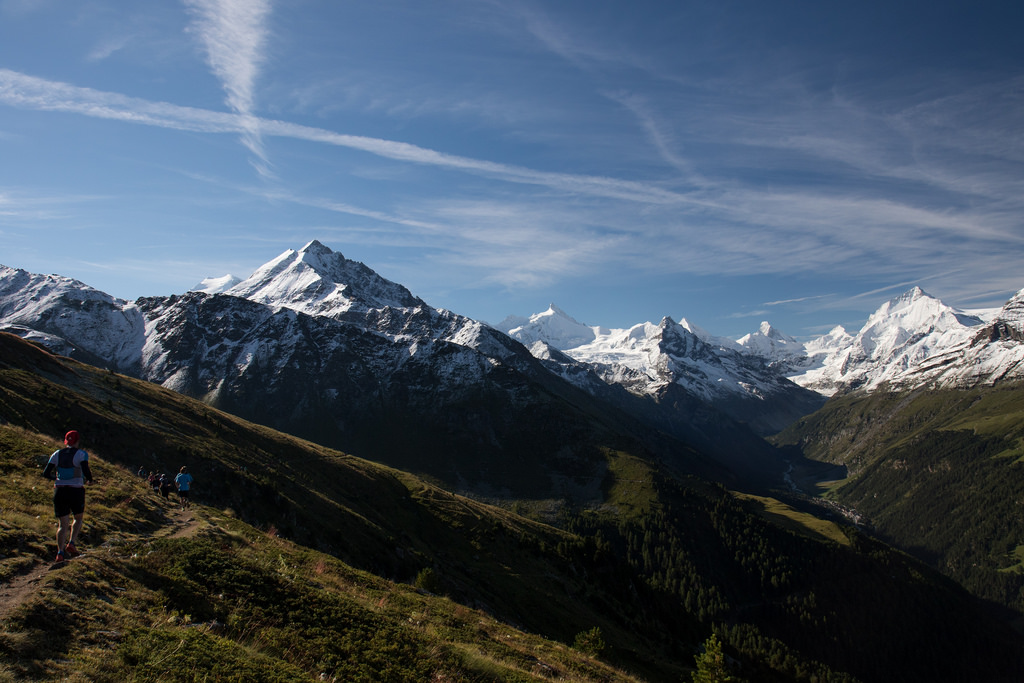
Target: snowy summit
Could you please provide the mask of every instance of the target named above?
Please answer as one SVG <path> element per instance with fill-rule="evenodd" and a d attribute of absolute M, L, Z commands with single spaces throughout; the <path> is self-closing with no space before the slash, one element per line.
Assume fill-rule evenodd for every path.
<path fill-rule="evenodd" d="M 606 368 L 605 377 L 625 377 L 627 369 L 640 376 L 668 378 L 664 370 L 675 367 L 673 380 L 705 396 L 727 391 L 744 392 L 756 396 L 768 395 L 764 382 L 752 379 L 753 366 L 737 361 L 737 353 L 765 363 L 776 375 L 825 396 L 852 389 L 875 390 L 884 386 L 903 388 L 926 385 L 965 386 L 1024 376 L 1024 289 L 1011 299 L 1001 311 L 966 312 L 950 306 L 916 286 L 881 305 L 854 335 L 838 325 L 825 335 L 806 342 L 799 341 L 763 321 L 758 330 L 734 341 L 713 336 L 685 319 L 677 325 L 667 318 L 658 326 L 648 322 L 617 330 L 583 325 L 553 305 L 547 311 L 516 322 L 506 333 L 537 350 L 536 341 L 544 341 L 578 361 Z M 691 342 L 687 361 L 663 351 L 666 331 L 683 340 L 688 335 L 704 342 L 702 347 Z"/>
<path fill-rule="evenodd" d="M 351 261 L 313 239 L 299 251 L 288 250 L 258 269 L 248 278 L 228 289 L 225 293 L 262 303 L 281 306 L 312 315 L 338 317 L 349 311 L 361 312 L 372 309 L 397 308 L 414 308 L 425 305 L 404 287 L 383 278 L 362 263 Z"/>
<path fill-rule="evenodd" d="M 225 292 L 235 285 L 239 283 L 242 279 L 230 274 L 219 277 L 212 277 L 203 279 L 200 283 L 193 287 L 189 291 L 199 292 L 209 294 L 216 294 Z"/>

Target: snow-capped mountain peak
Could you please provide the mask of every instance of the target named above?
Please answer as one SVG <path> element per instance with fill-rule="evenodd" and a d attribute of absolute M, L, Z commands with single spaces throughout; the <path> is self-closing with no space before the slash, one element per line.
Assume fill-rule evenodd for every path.
<path fill-rule="evenodd" d="M 549 360 L 551 347 L 559 349 L 569 358 L 592 368 L 608 384 L 619 385 L 637 396 L 676 396 L 679 391 L 715 404 L 730 415 L 751 423 L 757 420 L 757 428 L 767 430 L 778 427 L 784 418 L 770 413 L 777 407 L 799 403 L 803 405 L 814 402 L 813 394 L 784 380 L 761 359 L 751 354 L 744 354 L 734 341 L 714 337 L 687 320 L 677 324 L 671 317 L 664 317 L 656 324 L 647 321 L 624 329 L 607 329 L 582 325 L 552 305 L 548 310 L 530 317 L 528 322 L 507 330 L 508 334 L 524 342 L 538 359 Z M 764 399 L 787 396 L 775 403 Z"/>
<path fill-rule="evenodd" d="M 112 363 L 130 364 L 135 361 L 137 347 L 141 344 L 144 322 L 138 308 L 133 304 L 95 289 L 77 280 L 57 275 L 40 275 L 0 265 L 0 329 L 14 332 L 25 338 L 38 339 L 60 353 L 70 355 L 80 350 Z"/>
<path fill-rule="evenodd" d="M 518 325 L 504 330 L 508 335 L 529 347 L 537 341 L 543 341 L 557 349 L 564 350 L 593 342 L 601 334 L 607 334 L 607 330 L 588 326 L 576 320 L 552 303 L 547 310 L 533 315 L 524 321 L 520 319 Z"/>
<path fill-rule="evenodd" d="M 729 338 L 716 336 L 691 321 L 685 317 L 681 317 L 678 325 L 704 342 L 712 346 L 733 350 L 742 350 L 737 342 Z"/>
<path fill-rule="evenodd" d="M 230 274 L 219 277 L 209 277 L 204 279 L 198 284 L 191 288 L 189 291 L 211 294 L 223 293 L 230 289 L 239 283 L 242 279 Z"/>
<path fill-rule="evenodd" d="M 388 308 L 415 308 L 424 304 L 404 287 L 383 278 L 360 262 L 350 261 L 314 239 L 298 251 L 288 250 L 258 269 L 248 278 L 231 287 L 226 293 L 269 305 L 281 306 L 313 315 L 337 317 L 351 310 L 361 311 Z"/>
<path fill-rule="evenodd" d="M 946 346 L 955 341 L 959 342 L 970 336 L 969 328 L 983 324 L 979 318 L 965 314 L 947 305 L 940 300 L 929 295 L 919 287 L 915 287 L 907 292 L 885 303 L 871 315 L 857 337 L 856 344 L 859 348 L 859 355 L 881 362 L 887 362 L 903 350 L 912 346 L 916 347 L 915 356 L 930 352 L 938 345 Z"/>
<path fill-rule="evenodd" d="M 884 385 L 899 386 L 922 383 L 934 378 L 938 366 L 927 361 L 938 356 L 955 359 L 984 323 L 980 318 L 949 306 L 917 286 L 886 302 L 873 313 L 857 334 L 850 336 L 837 327 L 829 335 L 806 345 L 808 360 L 790 377 L 794 382 L 829 395 L 841 388 L 862 388 L 869 391 Z M 944 372 L 950 369 L 948 360 L 943 363 Z"/>
<path fill-rule="evenodd" d="M 904 330 L 922 330 L 930 328 L 942 331 L 981 324 L 981 319 L 962 312 L 947 305 L 940 300 L 928 294 L 919 287 L 915 287 L 905 293 L 885 303 L 871 315 L 862 331 L 862 335 L 874 330 L 881 332 L 897 329 Z"/>
<path fill-rule="evenodd" d="M 997 314 L 996 319 L 1009 325 L 1020 331 L 1024 331 L 1024 289 L 1021 289 L 1005 304 L 1001 311 Z"/>
<path fill-rule="evenodd" d="M 763 357 L 773 362 L 789 360 L 803 356 L 805 352 L 804 345 L 792 337 L 778 330 L 767 321 L 762 321 L 757 332 L 745 335 L 736 342 L 741 348 L 744 353 Z"/>
<path fill-rule="evenodd" d="M 772 326 L 768 321 L 762 321 L 759 327 L 759 332 L 764 336 L 771 339 L 788 342 L 795 341 L 793 338 L 786 335 Z"/>
<path fill-rule="evenodd" d="M 836 350 L 850 346 L 854 338 L 843 326 L 837 325 L 830 330 L 827 334 L 816 338 L 805 344 L 805 350 L 808 356 L 812 356 L 829 353 Z"/>

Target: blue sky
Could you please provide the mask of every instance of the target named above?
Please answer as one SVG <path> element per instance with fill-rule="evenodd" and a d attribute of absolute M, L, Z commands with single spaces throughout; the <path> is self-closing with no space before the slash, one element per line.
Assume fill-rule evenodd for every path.
<path fill-rule="evenodd" d="M 190 0 L 155 2 L 88 0 L 0 0 L 0 263 L 38 273 L 60 273 L 124 299 L 183 292 L 206 276 L 247 275 L 263 263 L 314 238 L 409 288 L 430 304 L 487 321 L 540 312 L 552 301 L 582 322 L 616 327 L 683 316 L 717 335 L 739 337 L 766 319 L 793 336 L 812 337 L 839 323 L 856 329 L 879 304 L 915 285 L 962 309 L 999 306 L 1024 284 L 1024 10 L 1020 3 L 716 2 L 469 0 Z"/>

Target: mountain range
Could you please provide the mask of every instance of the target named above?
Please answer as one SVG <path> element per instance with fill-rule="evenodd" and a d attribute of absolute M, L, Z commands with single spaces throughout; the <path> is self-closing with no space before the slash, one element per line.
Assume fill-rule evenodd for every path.
<path fill-rule="evenodd" d="M 153 384 L 59 356 L 9 333 L 0 333 L 0 667 L 10 680 L 173 681 L 213 680 L 249 683 L 336 681 L 447 681 L 462 683 L 513 681 L 644 682 L 689 680 L 702 642 L 710 652 L 717 638 L 723 653 L 714 670 L 737 681 L 768 683 L 911 681 L 1019 681 L 1024 668 L 1022 638 L 999 614 L 918 561 L 844 524 L 811 515 L 768 497 L 740 493 L 699 477 L 680 476 L 626 447 L 605 447 L 599 499 L 585 505 L 523 498 L 493 504 L 452 493 L 414 475 L 266 428 Z M 69 423 L 82 430 L 95 480 L 88 490 L 82 557 L 52 567 L 52 502 L 38 472 Z M 194 505 L 186 512 L 150 489 L 137 470 L 173 471 L 184 464 L 195 476 Z"/>
<path fill-rule="evenodd" d="M 404 288 L 314 241 L 298 251 L 289 250 L 223 293 L 190 292 L 129 302 L 114 298 L 69 278 L 0 269 L 0 319 L 3 329 L 40 342 L 59 353 L 170 388 L 246 418 L 338 448 L 435 476 L 451 487 L 480 493 L 552 495 L 575 489 L 586 498 L 604 466 L 594 444 L 612 438 L 641 439 L 661 456 L 690 468 L 716 467 L 713 462 L 677 444 L 665 446 L 643 433 L 649 430 L 610 401 L 599 400 L 554 374 L 515 340 L 487 325 L 448 311 L 433 309 Z M 595 376 L 593 385 L 626 405 L 641 401 L 623 390 L 604 385 Z"/>
<path fill-rule="evenodd" d="M 238 423 L 234 415 L 482 501 L 500 504 L 571 534 L 590 564 L 571 567 L 574 599 L 598 614 L 616 613 L 626 634 L 637 587 L 651 587 L 648 603 L 673 630 L 671 664 L 711 622 L 749 663 L 769 661 L 763 653 L 794 650 L 866 680 L 889 680 L 907 646 L 921 652 L 908 680 L 933 680 L 953 662 L 968 681 L 955 651 L 939 665 L 931 653 L 967 646 L 972 653 L 990 652 L 968 622 L 993 626 L 1011 641 L 1004 619 L 1024 615 L 1024 398 L 1019 398 L 1024 345 L 1024 290 L 998 311 L 958 311 L 917 288 L 885 303 L 855 333 L 836 327 L 828 335 L 802 342 L 766 324 L 738 340 L 716 337 L 683 318 L 619 329 L 585 326 L 557 307 L 495 326 L 428 305 L 405 288 L 315 241 L 285 252 L 248 276 L 205 279 L 189 293 L 122 301 L 61 275 L 40 275 L 0 265 L 0 329 L 92 366 L 48 357 L 34 346 L 0 334 L 0 421 L 47 433 L 72 414 L 87 424 L 104 453 L 156 462 L 164 450 L 207 470 L 220 505 L 257 524 L 273 507 L 274 524 L 306 543 L 344 554 L 344 537 L 300 502 L 358 507 L 373 547 L 345 559 L 416 570 L 393 545 L 415 541 L 420 559 L 457 577 L 464 600 L 479 600 L 488 582 L 466 568 L 488 556 L 490 537 L 475 540 L 454 560 L 449 540 L 436 547 L 417 525 L 394 529 L 374 508 L 405 505 L 402 493 L 352 494 L 337 497 L 304 464 L 318 458 L 292 451 L 283 460 L 259 444 L 282 438 Z M 806 681 L 803 660 L 770 655 L 772 670 Z M 974 616 L 951 630 L 940 622 L 953 604 Z M 230 470 L 244 472 L 248 488 L 235 491 L 220 475 Z M 515 614 L 518 587 L 501 598 L 505 614 Z M 969 601 L 960 586 L 993 603 L 981 607 Z M 895 555 L 879 539 L 914 555 L 916 560 Z M 927 574 L 920 560 L 960 583 Z M 535 629 L 565 607 L 530 622 Z"/>
<path fill-rule="evenodd" d="M 1024 372 L 1024 290 L 999 310 L 977 315 L 956 310 L 916 288 L 882 305 L 855 335 L 841 329 L 802 343 L 767 324 L 736 341 L 714 336 L 683 318 L 614 329 L 581 324 L 553 305 L 545 312 L 492 325 L 430 306 L 407 289 L 314 240 L 297 251 L 290 249 L 244 278 L 209 278 L 184 294 L 124 301 L 68 278 L 0 266 L 0 329 L 39 341 L 56 352 L 156 383 L 256 421 L 353 452 L 370 454 L 398 465 L 420 467 L 452 485 L 482 490 L 515 487 L 522 468 L 509 466 L 509 460 L 541 458 L 542 451 L 560 453 L 550 484 L 554 491 L 585 461 L 591 423 L 639 439 L 656 455 L 695 472 L 723 466 L 734 475 L 777 480 L 784 466 L 778 454 L 762 440 L 821 407 L 829 396 L 856 389 L 873 390 L 883 386 L 971 386 L 1021 377 Z M 521 420 L 525 410 L 540 419 Z"/>
<path fill-rule="evenodd" d="M 758 398 L 775 394 L 770 385 L 781 377 L 826 397 L 856 389 L 872 391 L 883 386 L 907 390 L 928 386 L 962 388 L 1024 378 L 1024 290 L 1019 291 L 999 310 L 963 312 L 915 287 L 881 305 L 855 334 L 838 325 L 827 334 L 802 343 L 764 321 L 757 331 L 735 340 L 714 336 L 684 319 L 679 323 L 665 317 L 658 326 L 644 322 L 627 329 L 611 329 L 581 324 L 553 304 L 544 312 L 525 318 L 509 317 L 497 327 L 544 355 L 537 343 L 550 345 L 576 360 L 603 368 L 607 380 L 628 383 L 627 375 L 649 378 L 648 390 L 659 383 L 675 381 L 708 400 L 732 394 Z M 688 342 L 687 353 L 675 356 L 658 348 L 667 330 Z"/>

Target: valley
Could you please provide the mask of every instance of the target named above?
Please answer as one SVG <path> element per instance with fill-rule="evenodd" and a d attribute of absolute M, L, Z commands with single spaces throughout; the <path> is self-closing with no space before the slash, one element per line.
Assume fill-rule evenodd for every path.
<path fill-rule="evenodd" d="M 735 496 L 715 483 L 662 470 L 636 454 L 608 449 L 601 504 L 563 508 L 550 523 L 531 519 L 532 501 L 520 500 L 518 513 L 450 493 L 414 476 L 259 427 L 159 387 L 54 356 L 11 335 L 0 335 L 0 396 L 4 516 L 0 570 L 13 584 L 34 573 L 51 545 L 47 490 L 33 483 L 57 426 L 72 420 L 87 434 L 99 484 L 89 492 L 88 555 L 41 580 L 9 607 L 0 637 L 6 672 L 17 679 L 41 680 L 78 671 L 93 680 L 126 680 L 155 675 L 166 662 L 206 666 L 223 680 L 311 680 L 324 670 L 340 679 L 417 680 L 441 673 L 450 680 L 676 680 L 692 668 L 693 654 L 712 632 L 718 634 L 746 680 L 882 680 L 894 670 L 905 680 L 929 680 L 969 664 L 934 645 L 953 639 L 982 660 L 989 681 L 1017 670 L 1018 636 L 937 575 L 845 525 L 823 522 L 762 497 Z M 175 535 L 174 516 L 134 473 L 138 467 L 176 467 L 180 462 L 196 473 L 199 528 Z M 45 631 L 67 617 L 92 626 L 63 635 L 56 660 L 40 645 Z M 900 634 L 917 633 L 919 654 L 908 656 Z M 602 646 L 583 636 L 597 629 Z"/>
<path fill-rule="evenodd" d="M 87 658 L 56 669 L 27 644 L 54 617 L 39 599 L 59 577 L 39 574 L 49 535 L 44 493 L 23 479 L 69 422 L 88 434 L 111 482 L 100 487 L 89 544 L 107 549 L 76 566 L 103 573 L 109 586 L 135 586 L 150 610 L 142 621 L 121 613 L 101 630 L 135 635 L 88 645 L 127 671 L 179 656 L 169 643 L 194 642 L 183 614 L 226 626 L 194 641 L 233 663 L 225 648 L 242 645 L 267 666 L 265 680 L 311 680 L 321 659 L 350 679 L 383 680 L 390 661 L 401 669 L 392 680 L 687 680 L 701 647 L 713 636 L 723 644 L 738 679 L 764 681 L 978 680 L 1016 681 L 1024 671 L 1024 581 L 1020 548 L 1024 547 L 1024 385 L 1020 384 L 1019 295 L 985 319 L 956 312 L 917 289 L 884 305 L 861 330 L 801 343 L 767 325 L 737 342 L 716 338 L 686 321 L 664 320 L 622 331 L 587 328 L 556 308 L 503 330 L 428 305 L 408 291 L 315 241 L 298 251 L 289 250 L 246 279 L 224 279 L 224 290 L 121 301 L 71 280 L 4 269 L 0 284 L 0 406 L 7 487 L 0 569 L 16 588 L 0 638 L 9 677 L 36 681 L 80 668 L 103 680 Z M 138 491 L 137 468 L 166 467 L 169 459 L 187 465 L 203 482 L 203 527 L 161 546 L 168 513 Z M 342 615 L 348 660 L 297 645 L 334 625 L 276 608 L 295 600 L 317 613 Z M 334 567 L 349 583 L 330 583 L 331 603 L 318 603 L 301 587 L 325 584 L 317 567 Z M 258 604 L 209 592 L 238 579 L 264 597 Z M 118 604 L 117 590 L 59 585 L 83 599 Z M 526 644 L 514 652 L 497 648 L 484 631 Z M 152 548 L 153 568 L 119 548 Z M 402 645 L 391 651 L 375 630 Z M 231 557 L 246 558 L 235 579 Z"/>

